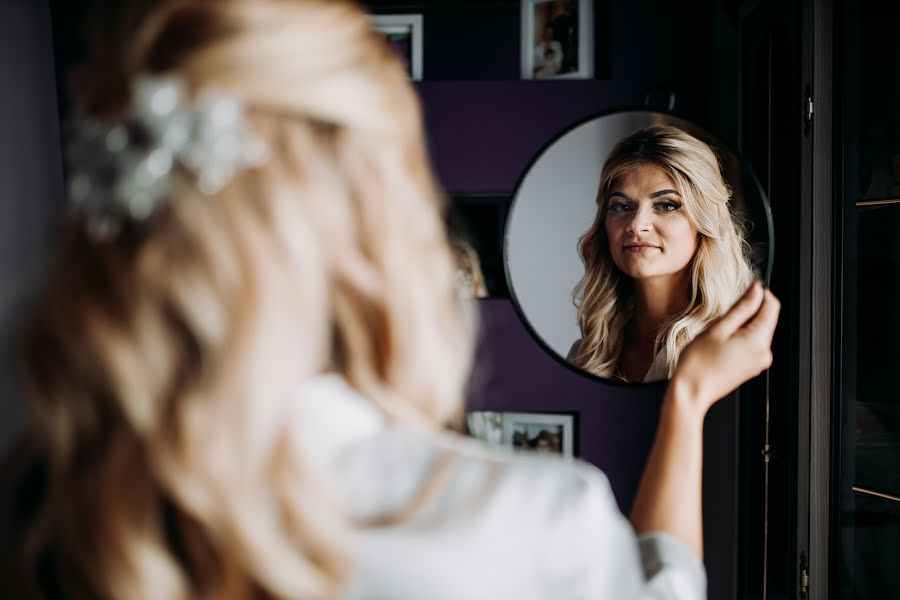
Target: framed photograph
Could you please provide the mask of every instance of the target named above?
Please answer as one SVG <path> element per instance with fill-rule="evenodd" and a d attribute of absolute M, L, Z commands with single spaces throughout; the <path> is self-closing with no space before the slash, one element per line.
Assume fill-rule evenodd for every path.
<path fill-rule="evenodd" d="M 467 413 L 467 423 L 470 434 L 493 445 L 511 448 L 518 451 L 542 452 L 556 454 L 569 458 L 575 457 L 575 433 L 576 419 L 574 414 L 562 413 L 534 413 L 475 411 Z"/>
<path fill-rule="evenodd" d="M 594 77 L 593 0 L 521 0 L 521 74 L 524 79 L 590 78 Z"/>
<path fill-rule="evenodd" d="M 419 14 L 403 14 L 401 15 L 372 15 L 371 19 L 374 27 L 384 35 L 400 56 L 406 66 L 408 74 L 412 80 L 421 80 L 423 68 L 423 16 Z"/>
<path fill-rule="evenodd" d="M 503 262 L 502 248 L 505 223 L 510 203 L 509 194 L 454 194 L 447 215 L 448 226 L 451 236 L 451 245 L 457 256 L 459 266 L 469 274 L 469 280 L 472 284 L 473 295 L 477 298 L 509 298 L 509 294 Z M 468 256 L 459 250 L 460 246 L 469 248 Z"/>

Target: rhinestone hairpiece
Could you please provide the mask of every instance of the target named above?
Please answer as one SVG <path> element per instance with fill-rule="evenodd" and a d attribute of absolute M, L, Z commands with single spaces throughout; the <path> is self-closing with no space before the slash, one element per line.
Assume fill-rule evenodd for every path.
<path fill-rule="evenodd" d="M 248 130 L 242 107 L 236 99 L 212 90 L 203 91 L 191 100 L 186 98 L 181 84 L 176 78 L 143 76 L 134 85 L 131 110 L 123 120 L 109 121 L 84 117 L 76 119 L 66 151 L 71 173 L 69 194 L 72 210 L 84 220 L 89 234 L 96 239 L 106 239 L 116 236 L 125 220 L 145 220 L 170 198 L 174 182 L 173 172 L 178 165 L 195 176 L 200 192 L 210 195 L 219 192 L 240 169 L 262 165 L 269 155 L 266 145 Z"/>

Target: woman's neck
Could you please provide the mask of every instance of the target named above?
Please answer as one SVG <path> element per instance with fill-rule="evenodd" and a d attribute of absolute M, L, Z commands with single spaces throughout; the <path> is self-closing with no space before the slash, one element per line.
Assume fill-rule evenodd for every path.
<path fill-rule="evenodd" d="M 634 280 L 635 313 L 632 323 L 632 333 L 636 342 L 644 347 L 652 347 L 657 336 L 662 327 L 675 315 L 683 311 L 690 304 L 688 281 L 691 273 L 687 268 L 678 273 L 670 276 Z"/>

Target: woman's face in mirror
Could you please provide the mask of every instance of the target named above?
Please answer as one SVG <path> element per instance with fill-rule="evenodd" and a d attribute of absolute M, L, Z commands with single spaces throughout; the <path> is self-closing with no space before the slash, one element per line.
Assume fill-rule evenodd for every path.
<path fill-rule="evenodd" d="M 578 124 L 551 142 L 535 160 L 520 182 L 507 221 L 504 257 L 510 291 L 517 310 L 532 334 L 553 356 L 593 377 L 620 382 L 655 381 L 669 377 L 686 342 L 729 308 L 753 280 L 755 268 L 763 266 L 771 244 L 769 214 L 759 184 L 739 158 L 698 126 L 673 116 L 643 111 L 622 111 Z"/>
<path fill-rule="evenodd" d="M 613 182 L 607 199 L 605 225 L 610 254 L 615 265 L 625 274 L 635 279 L 655 278 L 678 274 L 688 268 L 698 246 L 698 231 L 684 210 L 684 201 L 677 191 L 674 181 L 664 170 L 654 164 L 641 164 L 625 172 Z"/>

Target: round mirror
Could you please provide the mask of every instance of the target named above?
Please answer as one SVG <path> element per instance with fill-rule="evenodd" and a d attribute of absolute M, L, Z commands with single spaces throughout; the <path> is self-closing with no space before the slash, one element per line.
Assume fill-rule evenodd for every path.
<path fill-rule="evenodd" d="M 504 244 L 504 262 L 511 298 L 526 327 L 545 349 L 562 362 L 593 378 L 622 383 L 640 383 L 668 379 L 681 349 L 711 322 L 726 311 L 756 277 L 769 282 L 774 244 L 771 215 L 765 194 L 746 162 L 702 128 L 677 116 L 648 110 L 630 110 L 596 116 L 568 128 L 541 150 L 519 181 L 507 221 Z"/>

